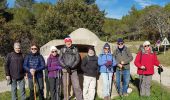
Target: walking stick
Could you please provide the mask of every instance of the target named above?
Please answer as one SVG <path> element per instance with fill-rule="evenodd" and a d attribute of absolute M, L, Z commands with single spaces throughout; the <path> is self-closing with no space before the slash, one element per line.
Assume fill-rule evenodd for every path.
<path fill-rule="evenodd" d="M 161 72 L 163 72 L 163 70 L 162 66 L 158 66 L 158 73 L 160 76 L 160 84 L 161 96 L 161 100 L 162 100 L 162 83 L 161 76 Z"/>
<path fill-rule="evenodd" d="M 36 100 L 36 89 L 35 78 L 35 74 L 33 75 L 33 79 L 34 91 L 34 100 Z"/>
<path fill-rule="evenodd" d="M 67 95 L 66 99 L 69 100 L 68 89 L 68 87 L 69 75 L 67 71 L 66 76 L 66 89 L 67 93 L 66 97 Z"/>

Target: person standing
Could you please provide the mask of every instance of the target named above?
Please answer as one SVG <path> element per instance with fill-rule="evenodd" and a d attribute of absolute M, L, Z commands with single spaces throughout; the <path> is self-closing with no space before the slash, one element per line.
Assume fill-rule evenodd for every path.
<path fill-rule="evenodd" d="M 119 95 L 127 96 L 128 95 L 127 92 L 128 87 L 130 79 L 130 63 L 133 59 L 133 57 L 129 49 L 126 47 L 122 38 L 119 38 L 117 41 L 117 47 L 114 52 L 113 54 L 117 62 L 116 73 L 116 82 L 117 88 Z M 121 86 L 121 82 L 122 80 L 122 84 Z M 122 89 L 121 87 L 122 85 Z"/>
<path fill-rule="evenodd" d="M 94 100 L 95 94 L 96 82 L 96 78 L 98 74 L 98 57 L 96 56 L 94 47 L 89 47 L 88 50 L 88 55 L 84 57 L 82 61 L 81 68 L 84 74 L 83 89 L 83 96 L 84 100 Z"/>
<path fill-rule="evenodd" d="M 150 96 L 150 88 L 152 77 L 152 76 L 154 73 L 154 66 L 161 66 L 159 61 L 158 61 L 156 53 L 153 51 L 151 45 L 149 41 L 145 41 L 143 44 L 143 48 L 141 48 L 141 49 L 138 53 L 135 59 L 134 64 L 135 64 L 137 68 L 137 72 L 139 75 L 140 81 L 139 86 L 140 92 L 140 96 Z"/>
<path fill-rule="evenodd" d="M 34 88 L 33 88 L 35 84 L 33 84 L 33 76 L 35 77 L 35 81 L 37 85 L 38 88 L 39 100 L 44 100 L 44 95 L 43 88 L 44 90 L 43 77 L 43 71 L 45 68 L 45 63 L 44 59 L 42 55 L 40 55 L 39 51 L 39 47 L 38 45 L 33 43 L 32 45 L 31 43 L 31 48 L 30 48 L 31 50 L 29 54 L 28 54 L 24 60 L 24 67 L 25 69 L 28 73 L 29 91 L 30 89 L 30 100 L 34 100 Z"/>
<path fill-rule="evenodd" d="M 63 84 L 64 90 L 63 88 L 64 92 L 64 100 L 68 100 L 69 95 L 68 90 L 68 84 L 70 83 L 69 81 L 71 77 L 71 80 L 75 94 L 77 100 L 83 100 L 83 98 L 82 91 L 80 87 L 79 80 L 78 76 L 77 71 L 78 68 L 76 68 L 81 66 L 77 66 L 80 60 L 80 56 L 78 50 L 75 46 L 72 45 L 72 41 L 70 37 L 68 37 L 64 39 L 65 45 L 60 51 L 59 58 L 60 63 L 63 68 Z"/>
<path fill-rule="evenodd" d="M 59 58 L 59 56 L 57 52 L 57 48 L 54 46 L 53 45 L 50 49 L 51 52 L 50 55 L 47 60 L 48 74 L 50 88 L 51 100 L 61 100 L 60 96 L 59 95 L 59 94 L 60 89 L 59 91 L 60 86 L 59 88 L 60 84 L 60 78 L 59 76 L 61 68 L 58 58 Z"/>
<path fill-rule="evenodd" d="M 25 80 L 24 82 L 25 71 L 23 67 L 24 58 L 22 53 L 21 52 L 21 46 L 19 42 L 15 42 L 14 45 L 14 52 L 9 53 L 6 58 L 5 64 L 5 68 L 6 78 L 9 84 L 11 84 L 11 90 L 12 100 L 16 100 L 18 99 L 17 94 L 17 85 L 18 83 L 19 87 L 21 94 L 20 93 L 21 100 L 25 100 L 26 99 L 25 88 Z"/>
<path fill-rule="evenodd" d="M 110 96 L 111 96 L 112 80 L 112 76 L 114 72 L 114 68 L 116 65 L 117 64 L 115 59 L 111 53 L 110 46 L 108 43 L 106 43 L 103 48 L 103 52 L 99 55 L 98 60 L 99 70 L 101 74 L 103 81 L 103 92 L 104 100 L 111 100 Z"/>

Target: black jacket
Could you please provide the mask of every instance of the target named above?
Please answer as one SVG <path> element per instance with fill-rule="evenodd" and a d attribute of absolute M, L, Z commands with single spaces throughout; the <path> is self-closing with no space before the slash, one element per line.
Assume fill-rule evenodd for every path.
<path fill-rule="evenodd" d="M 80 60 L 80 57 L 78 51 L 76 47 L 72 46 L 69 48 L 65 46 L 66 47 L 64 47 L 60 50 L 59 61 L 62 67 L 66 68 L 67 67 L 71 68 L 71 70 L 77 70 L 77 66 Z"/>
<path fill-rule="evenodd" d="M 12 52 L 8 54 L 6 58 L 5 64 L 4 68 L 5 66 L 5 70 L 6 76 L 10 76 L 13 80 L 14 79 L 18 80 L 24 78 L 25 72 L 24 68 L 23 67 L 24 58 L 22 54 L 23 53 L 18 53 Z"/>
<path fill-rule="evenodd" d="M 96 77 L 98 73 L 98 67 L 99 69 L 98 64 L 98 57 L 96 56 L 87 56 L 83 58 L 81 66 L 82 70 L 84 74 L 84 75 L 94 77 Z"/>

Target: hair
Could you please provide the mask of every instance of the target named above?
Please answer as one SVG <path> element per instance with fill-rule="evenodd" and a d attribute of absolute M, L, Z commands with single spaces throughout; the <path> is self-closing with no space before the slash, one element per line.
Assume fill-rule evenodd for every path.
<path fill-rule="evenodd" d="M 31 48 L 32 46 L 36 46 L 39 51 L 39 45 L 37 43 L 33 42 L 31 44 Z"/>

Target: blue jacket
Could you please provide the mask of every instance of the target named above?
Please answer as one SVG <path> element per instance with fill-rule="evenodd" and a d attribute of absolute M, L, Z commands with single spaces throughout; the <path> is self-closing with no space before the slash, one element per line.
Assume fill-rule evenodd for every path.
<path fill-rule="evenodd" d="M 98 58 L 99 72 L 102 73 L 110 73 L 114 72 L 114 69 L 116 65 L 117 64 L 115 59 L 111 53 L 106 54 L 102 53 L 103 54 L 100 54 Z M 106 61 L 112 61 L 112 65 L 110 70 L 107 68 L 105 64 L 108 62 Z"/>
<path fill-rule="evenodd" d="M 43 71 L 45 68 L 45 62 L 43 57 L 41 57 L 43 56 L 38 53 L 36 54 L 29 53 L 31 54 L 28 54 L 24 60 L 24 65 L 23 65 L 25 70 L 28 72 L 28 77 L 31 78 L 32 78 L 32 76 L 30 72 L 31 67 L 32 68 L 36 70 L 35 75 L 35 77 L 40 78 L 44 77 L 43 76 Z"/>
<path fill-rule="evenodd" d="M 105 43 L 104 47 L 103 45 L 103 49 L 104 51 L 104 48 L 108 48 L 109 50 L 107 54 L 105 53 L 104 52 L 103 50 L 102 53 L 99 55 L 98 59 L 99 71 L 101 73 L 113 73 L 116 65 L 117 65 L 115 58 L 113 56 L 110 51 L 110 45 L 107 43 Z M 111 66 L 107 67 L 106 68 L 106 64 L 108 61 L 111 62 L 111 65 L 109 64 Z"/>

